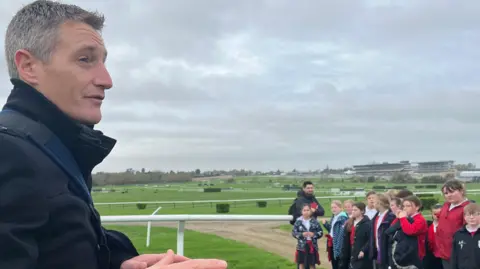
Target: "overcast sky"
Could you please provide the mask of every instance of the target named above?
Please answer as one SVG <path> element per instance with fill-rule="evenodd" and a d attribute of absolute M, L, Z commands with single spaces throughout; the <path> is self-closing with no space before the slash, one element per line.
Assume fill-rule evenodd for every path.
<path fill-rule="evenodd" d="M 103 107 L 104 117 L 98 128 L 118 140 L 117 147 L 97 171 L 122 171 L 127 168 L 156 170 L 201 169 L 314 169 L 386 161 L 393 162 L 401 160 L 421 161 L 449 159 L 480 164 L 480 0 L 451 1 L 439 0 L 366 1 L 214 0 L 129 1 L 125 0 L 69 1 L 83 7 L 97 9 L 107 15 L 104 35 L 109 53 L 107 65 L 114 80 L 114 87 L 108 92 Z M 11 17 L 24 1 L 0 0 L 0 22 L 4 32 Z M 4 85 L 0 98 L 3 102 L 11 89 L 5 65 L 1 64 L 0 80 Z"/>

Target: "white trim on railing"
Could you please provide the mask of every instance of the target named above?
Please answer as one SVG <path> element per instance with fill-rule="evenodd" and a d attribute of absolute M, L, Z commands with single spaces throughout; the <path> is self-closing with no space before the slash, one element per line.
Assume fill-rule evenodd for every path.
<path fill-rule="evenodd" d="M 132 215 L 130 216 L 102 216 L 101 219 L 102 223 L 136 222 L 167 222 L 176 221 L 178 222 L 177 237 L 177 254 L 184 255 L 185 221 L 223 221 L 221 222 L 229 221 L 290 221 L 293 216 L 285 215 Z"/>
<path fill-rule="evenodd" d="M 144 204 L 175 204 L 198 203 L 211 203 L 234 202 L 243 202 L 266 201 L 292 200 L 296 197 L 281 197 L 277 198 L 258 198 L 246 199 L 224 200 L 205 200 L 183 201 L 146 201 L 124 202 L 95 203 L 95 205 L 123 205 L 143 203 Z M 318 200 L 323 199 L 331 199 L 354 198 L 364 198 L 364 196 L 346 195 L 341 196 L 320 196 L 316 197 Z M 441 194 L 441 191 L 433 191 L 431 192 L 414 192 L 414 194 Z M 474 190 L 467 190 L 467 193 L 480 192 L 480 189 L 476 189 Z"/>
<path fill-rule="evenodd" d="M 215 214 L 199 214 L 195 215 L 181 214 L 176 215 L 142 215 L 108 216 L 102 216 L 101 218 L 102 222 L 146 222 L 150 221 L 155 222 L 186 221 L 280 221 L 291 220 L 292 216 L 288 215 L 233 215 L 225 214 L 227 215 Z"/>

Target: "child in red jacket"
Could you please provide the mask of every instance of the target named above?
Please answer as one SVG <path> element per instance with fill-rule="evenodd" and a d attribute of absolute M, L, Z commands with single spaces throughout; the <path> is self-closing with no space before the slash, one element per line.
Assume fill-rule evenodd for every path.
<path fill-rule="evenodd" d="M 443 185 L 442 190 L 446 201 L 441 210 L 438 220 L 437 232 L 435 234 L 436 247 L 435 250 L 435 256 L 441 258 L 444 269 L 451 269 L 450 260 L 452 246 L 453 234 L 465 225 L 464 214 L 464 207 L 470 203 L 465 195 L 465 187 L 462 182 L 455 180 L 449 180 Z"/>
<path fill-rule="evenodd" d="M 426 244 L 426 255 L 423 261 L 423 265 L 424 269 L 434 269 L 438 268 L 441 269 L 443 268 L 442 261 L 440 258 L 434 256 L 436 246 L 435 239 L 435 235 L 437 231 L 438 221 L 438 216 L 440 213 L 442 206 L 441 204 L 436 204 L 431 208 L 432 217 L 433 221 L 427 221 L 428 225 L 428 228 Z"/>
<path fill-rule="evenodd" d="M 425 246 L 425 242 L 428 229 L 426 220 L 423 216 L 419 211 L 422 205 L 421 202 L 417 196 L 408 196 L 402 200 L 403 206 L 403 211 L 399 212 L 398 218 L 399 218 L 401 228 L 404 233 L 409 236 L 413 236 L 417 237 L 418 243 L 418 255 L 421 262 L 425 256 L 426 252 Z M 411 223 L 407 220 L 407 216 L 412 218 L 413 222 Z"/>

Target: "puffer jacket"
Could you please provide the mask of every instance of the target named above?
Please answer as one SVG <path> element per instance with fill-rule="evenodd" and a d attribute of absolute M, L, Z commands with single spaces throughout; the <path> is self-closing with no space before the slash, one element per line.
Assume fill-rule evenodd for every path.
<path fill-rule="evenodd" d="M 333 245 L 332 250 L 333 248 L 333 253 L 332 257 L 336 259 L 340 258 L 343 243 L 344 229 L 345 223 L 348 219 L 348 215 L 344 212 L 340 212 L 338 216 L 337 220 L 333 226 L 332 228 L 331 222 L 332 223 L 335 216 L 332 216 L 330 222 L 325 222 L 324 226 L 329 232 L 330 235 L 332 231 L 333 228 L 333 233 L 334 237 L 332 239 Z M 329 249 L 327 245 L 327 250 Z"/>

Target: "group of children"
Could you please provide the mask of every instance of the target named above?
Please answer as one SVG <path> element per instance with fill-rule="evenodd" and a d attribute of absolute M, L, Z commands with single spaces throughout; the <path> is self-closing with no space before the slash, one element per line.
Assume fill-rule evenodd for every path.
<path fill-rule="evenodd" d="M 331 202 L 331 211 L 333 215 L 329 221 L 321 221 L 326 231 L 328 257 L 334 269 L 441 269 L 446 267 L 436 253 L 438 249 L 435 241 L 439 218 L 444 206 L 436 204 L 431 210 L 433 221 L 427 221 L 421 212 L 422 208 L 421 200 L 411 192 L 407 190 L 403 190 L 397 193 L 388 192 L 384 194 L 378 194 L 374 192 L 367 193 L 367 204 L 350 200 L 342 202 L 336 200 Z M 462 229 L 453 231 L 453 240 L 449 242 L 451 246 L 451 253 L 448 263 L 450 269 L 467 269 L 480 268 L 480 205 L 475 203 L 469 203 L 463 207 Z M 294 224 L 292 234 L 298 241 L 295 258 L 300 269 L 311 269 L 320 264 L 317 241 L 323 236 L 323 230 L 319 222 L 311 216 L 313 211 L 307 203 L 302 210 L 302 216 L 298 218 Z M 448 215 L 453 206 L 444 210 Z"/>

